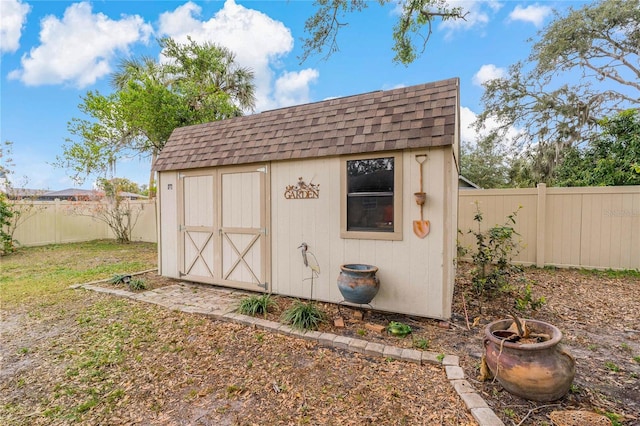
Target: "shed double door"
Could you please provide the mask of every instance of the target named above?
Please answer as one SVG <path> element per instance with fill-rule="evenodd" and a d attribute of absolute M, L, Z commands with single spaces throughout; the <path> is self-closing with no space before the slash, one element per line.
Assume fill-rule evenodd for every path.
<path fill-rule="evenodd" d="M 269 263 L 268 222 L 269 224 L 267 165 L 264 166 L 209 170 L 205 172 L 191 172 L 180 174 L 180 244 L 180 275 L 189 280 L 257 291 L 268 291 Z"/>

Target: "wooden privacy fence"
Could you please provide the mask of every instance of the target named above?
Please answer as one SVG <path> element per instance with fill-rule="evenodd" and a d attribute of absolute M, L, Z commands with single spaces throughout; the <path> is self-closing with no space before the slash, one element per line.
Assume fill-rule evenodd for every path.
<path fill-rule="evenodd" d="M 536 189 L 459 190 L 459 229 L 464 233 L 460 241 L 464 247 L 472 247 L 475 242 L 474 236 L 465 232 L 470 229 L 477 229 L 477 223 L 473 220 L 476 210 L 475 201 L 483 214 L 483 229 L 505 222 L 507 216 L 522 206 L 516 218 L 515 230 L 520 234 L 523 249 L 515 260 L 525 265 L 592 268 L 603 269 L 640 269 L 640 186 L 608 187 L 549 188 L 540 183 Z"/>
<path fill-rule="evenodd" d="M 98 239 L 111 239 L 115 237 L 110 228 L 103 222 L 89 215 L 100 202 L 96 201 L 57 201 L 17 201 L 18 206 L 22 205 L 24 220 L 17 227 L 14 237 L 22 246 L 35 246 L 59 243 L 66 243 L 88 241 Z M 156 205 L 155 200 L 131 200 L 131 210 L 140 214 L 131 236 L 131 241 L 157 242 L 156 225 Z M 83 215 L 77 215 L 74 210 L 82 210 Z"/>
<path fill-rule="evenodd" d="M 507 216 L 522 206 L 516 218 L 516 230 L 520 235 L 523 248 L 515 260 L 526 265 L 615 269 L 640 269 L 640 186 L 569 188 L 547 188 L 543 183 L 536 188 L 488 190 L 463 189 L 459 191 L 459 228 L 463 233 L 459 242 L 466 247 L 473 247 L 474 237 L 465 231 L 476 229 L 477 223 L 473 221 L 476 200 L 483 214 L 483 229 L 499 224 L 503 224 Z M 74 215 L 71 208 L 78 202 L 57 201 L 53 202 L 33 202 L 32 215 L 18 227 L 14 237 L 23 245 L 28 246 L 74 242 L 114 237 L 107 225 L 91 217 Z M 137 200 L 130 202 L 143 208 L 131 239 L 135 241 L 157 242 L 155 200 Z"/>

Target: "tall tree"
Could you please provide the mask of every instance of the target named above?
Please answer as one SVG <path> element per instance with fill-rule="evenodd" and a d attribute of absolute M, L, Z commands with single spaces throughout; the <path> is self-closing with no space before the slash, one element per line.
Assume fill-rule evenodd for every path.
<path fill-rule="evenodd" d="M 603 130 L 601 135 L 593 140 L 585 148 L 572 147 L 567 154 L 555 172 L 555 184 L 559 186 L 604 186 L 627 185 L 640 185 L 640 109 L 630 109 L 610 118 L 606 118 L 600 121 Z"/>
<path fill-rule="evenodd" d="M 461 150 L 460 166 L 462 175 L 482 188 L 500 188 L 506 186 L 508 181 L 507 174 L 507 158 L 502 145 L 492 138 L 485 138 L 480 140 L 474 145 L 467 143 L 463 143 Z"/>
<path fill-rule="evenodd" d="M 407 0 L 402 2 L 402 12 L 393 30 L 395 61 L 406 65 L 414 61 L 424 50 L 432 32 L 432 26 L 435 19 L 447 20 L 452 19 L 463 19 L 466 15 L 460 7 L 451 7 L 447 0 Z M 303 52 L 300 58 L 303 62 L 313 54 L 323 54 L 326 49 L 325 59 L 338 50 L 337 37 L 340 29 L 349 24 L 345 20 L 345 15 L 355 12 L 362 12 L 371 2 L 364 0 L 316 0 L 314 4 L 317 8 L 316 13 L 305 22 L 305 29 L 308 35 L 304 41 Z M 398 2 L 390 0 L 377 0 L 380 5 Z"/>
<path fill-rule="evenodd" d="M 150 156 L 152 160 L 162 150 L 172 131 L 177 127 L 214 121 L 240 115 L 246 110 L 253 110 L 255 102 L 253 74 L 251 70 L 239 66 L 235 61 L 235 56 L 230 50 L 212 43 L 199 44 L 190 39 L 183 45 L 171 39 L 163 39 L 159 42 L 165 59 L 161 62 L 145 57 L 123 60 L 118 69 L 110 78 L 115 91 L 110 95 L 88 92 L 79 108 L 88 118 L 72 120 L 68 127 L 75 140 L 68 140 L 69 144 L 64 146 L 63 156 L 57 159 L 56 165 L 73 169 L 77 180 L 100 171 L 104 176 L 108 170 L 112 170 L 116 160 L 125 156 Z M 148 187 L 153 188 L 153 174 Z"/>
<path fill-rule="evenodd" d="M 490 120 L 496 119 L 501 125 L 493 130 L 489 137 L 503 138 L 508 130 L 515 126 L 523 129 L 515 143 L 530 158 L 537 159 L 541 168 L 535 169 L 536 163 L 530 163 L 534 175 L 538 174 L 543 181 L 548 181 L 567 148 L 591 139 L 598 134 L 597 124 L 599 120 L 640 102 L 640 69 L 639 65 L 640 43 L 640 0 L 603 0 L 576 10 L 570 9 L 565 16 L 557 14 L 552 22 L 540 32 L 528 59 L 510 66 L 508 77 L 487 81 L 483 98 L 484 109 L 476 123 L 480 129 Z"/>

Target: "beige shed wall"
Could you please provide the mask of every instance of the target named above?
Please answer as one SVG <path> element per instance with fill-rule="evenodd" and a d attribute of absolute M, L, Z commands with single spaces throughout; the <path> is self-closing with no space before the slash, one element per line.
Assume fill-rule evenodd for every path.
<path fill-rule="evenodd" d="M 303 266 L 301 255 L 297 248 L 302 242 L 306 242 L 320 264 L 321 272 L 314 284 L 313 299 L 339 303 L 343 300 L 336 283 L 341 265 L 347 263 L 365 263 L 379 267 L 380 291 L 370 304 L 376 309 L 439 318 L 449 318 L 453 288 L 457 201 L 457 171 L 453 163 L 451 147 L 402 153 L 403 171 L 403 240 L 394 241 L 342 239 L 340 235 L 340 158 L 325 158 L 273 163 L 271 168 L 272 198 L 272 288 L 274 293 L 305 298 L 310 297 L 311 283 L 303 280 L 311 276 L 311 271 Z M 431 233 L 423 240 L 415 236 L 412 227 L 413 220 L 419 219 L 419 209 L 414 200 L 413 193 L 419 191 L 419 167 L 414 155 L 427 152 L 429 158 L 424 164 L 424 191 L 428 194 L 423 217 L 431 222 Z M 319 199 L 284 199 L 285 186 L 297 183 L 299 177 L 320 185 Z"/>
<path fill-rule="evenodd" d="M 178 225 L 178 202 L 177 198 L 178 190 L 178 172 L 163 172 L 158 174 L 158 202 L 159 206 L 158 229 L 159 274 L 169 277 L 176 278 L 180 278 L 179 274 Z"/>

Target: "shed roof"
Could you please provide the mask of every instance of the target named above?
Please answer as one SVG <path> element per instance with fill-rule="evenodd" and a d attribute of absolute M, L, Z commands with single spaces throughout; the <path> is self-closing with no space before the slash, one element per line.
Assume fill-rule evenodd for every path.
<path fill-rule="evenodd" d="M 154 171 L 180 170 L 227 165 L 384 151 L 450 145 L 455 144 L 459 78 L 453 78 L 440 81 L 385 91 L 379 91 L 267 111 L 261 113 L 175 129 L 154 164 Z"/>

